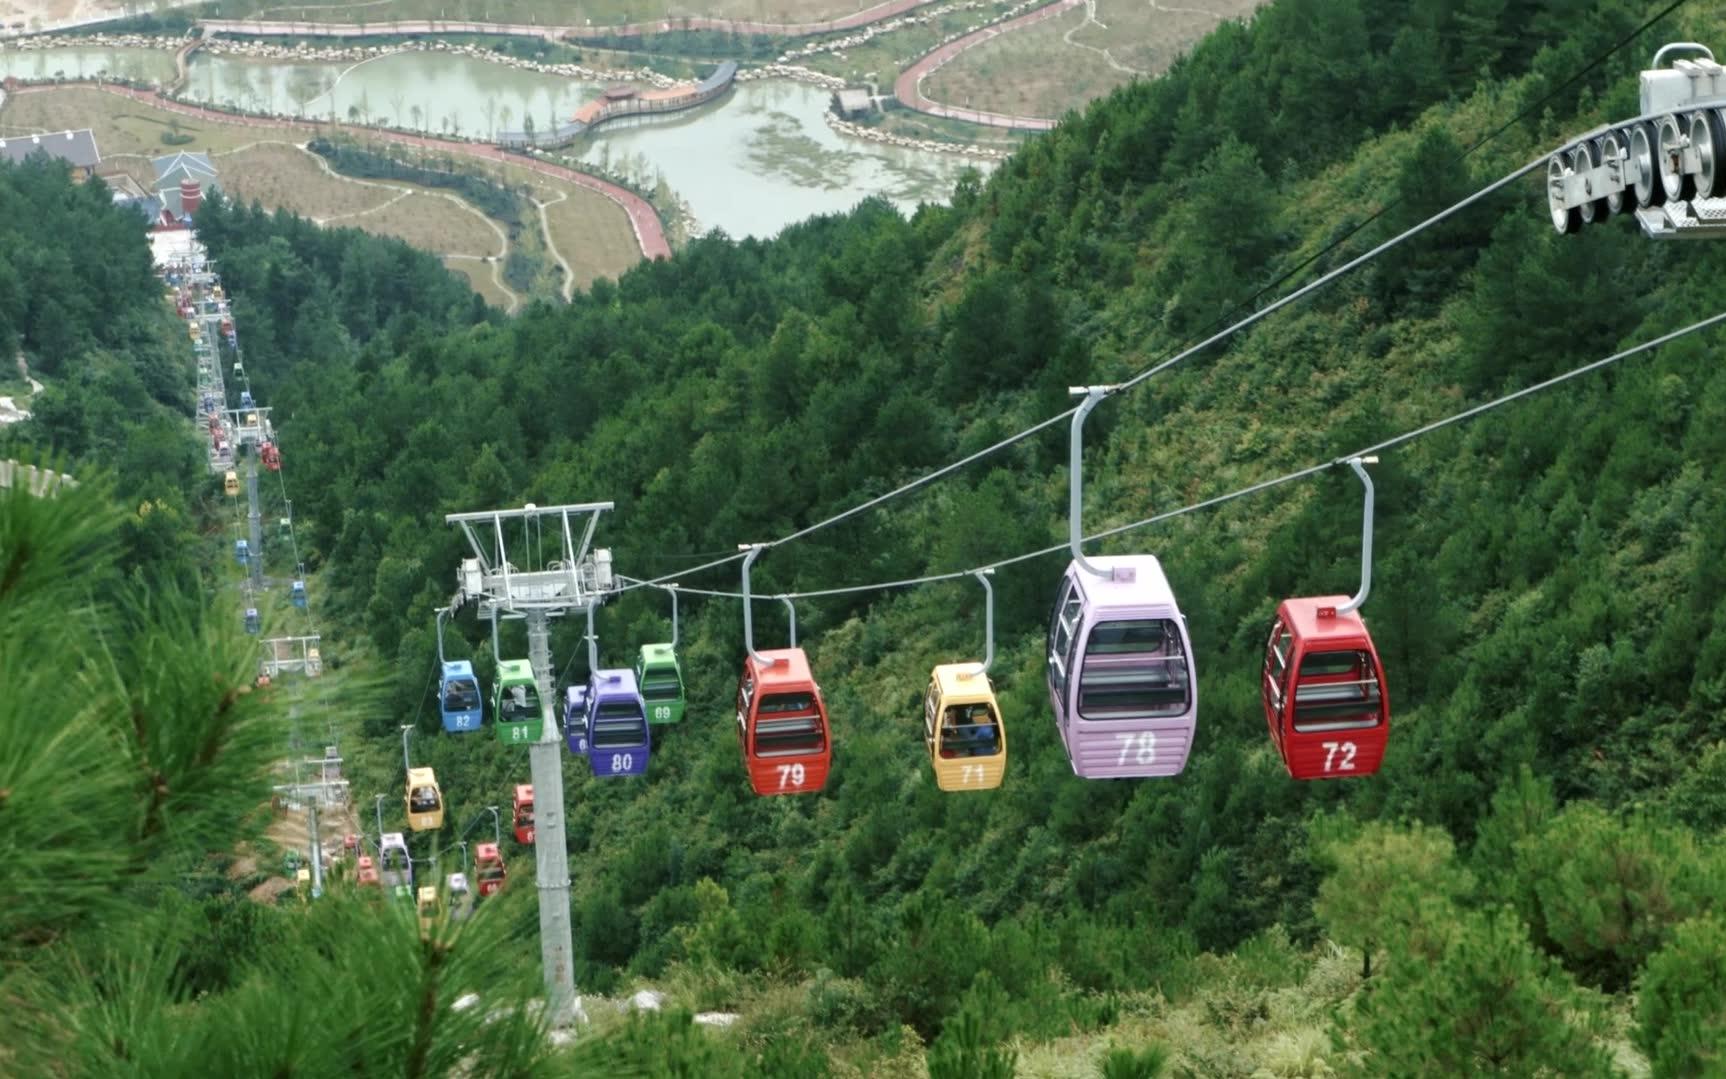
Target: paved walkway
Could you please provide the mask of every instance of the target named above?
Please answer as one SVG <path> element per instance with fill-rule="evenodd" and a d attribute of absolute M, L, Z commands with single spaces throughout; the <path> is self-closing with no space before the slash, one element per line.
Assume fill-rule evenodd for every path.
<path fill-rule="evenodd" d="M 1057 122 L 1052 119 L 1016 116 L 949 106 L 927 98 L 920 89 L 923 80 L 953 58 L 975 46 L 1000 35 L 1055 17 L 1083 4 L 1086 0 L 1056 0 L 1014 19 L 986 27 L 941 46 L 921 58 L 904 70 L 895 82 L 895 97 L 907 108 L 924 113 L 991 126 L 1034 131 L 1049 131 Z"/>
<path fill-rule="evenodd" d="M 626 188 L 569 168 L 527 156 L 510 153 L 489 145 L 441 139 L 369 127 L 332 125 L 337 129 L 353 135 L 382 139 L 404 145 L 509 164 L 597 192 L 625 211 L 643 256 L 648 259 L 669 258 L 671 251 L 662 223 L 651 204 Z M 323 126 L 300 120 L 285 120 L 224 112 L 166 98 L 153 91 L 105 83 L 99 84 L 81 83 L 155 107 L 202 120 L 251 127 L 291 128 L 314 134 Z M 19 87 L 15 93 L 43 92 L 71 83 Z"/>
<path fill-rule="evenodd" d="M 936 0 L 890 0 L 838 18 L 804 23 L 780 23 L 692 16 L 606 26 L 562 26 L 441 20 L 385 20 L 361 24 L 250 20 L 201 20 L 196 24 L 207 34 L 249 36 L 355 37 L 385 35 L 467 34 L 538 37 L 548 40 L 593 40 L 690 30 L 784 37 L 802 37 L 850 30 L 897 16 Z"/>

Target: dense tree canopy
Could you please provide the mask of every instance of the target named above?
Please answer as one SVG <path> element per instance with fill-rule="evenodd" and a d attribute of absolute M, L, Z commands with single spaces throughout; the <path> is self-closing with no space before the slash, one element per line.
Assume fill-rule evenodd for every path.
<path fill-rule="evenodd" d="M 1637 1052 L 1660 1074 L 1691 1074 L 1717 1061 L 1718 930 L 1726 694 L 1726 382 L 1699 336 L 1383 455 L 1370 623 L 1396 711 L 1383 773 L 1358 783 L 1295 784 L 1268 745 L 1257 693 L 1263 641 L 1277 599 L 1347 589 L 1358 577 L 1360 489 L 1343 471 L 1104 541 L 1102 550 L 1158 552 L 1188 613 L 1204 703 L 1191 764 L 1176 781 L 1088 783 L 1073 778 L 1048 718 L 1041 630 L 1062 554 L 999 569 L 995 682 L 1013 742 L 1007 783 L 994 795 L 947 796 L 930 782 L 916 707 L 930 666 L 980 652 L 982 599 L 969 581 L 800 602 L 798 624 L 834 714 L 835 772 L 818 798 L 758 800 L 743 783 L 730 711 L 742 639 L 734 601 L 684 599 L 680 646 L 692 707 L 658 742 L 646 781 L 609 784 L 566 770 L 578 985 L 601 994 L 652 982 L 684 1009 L 744 1012 L 731 1034 L 700 1035 L 681 1013 L 598 1026 L 572 1060 L 688 1074 L 1003 1073 L 1057 1039 L 1080 1037 L 1107 1074 L 1154 1074 L 1168 1060 L 1191 1073 L 1606 1074 Z M 274 406 L 332 659 L 386 679 L 384 706 L 341 710 L 367 741 L 351 758 L 356 789 L 396 790 L 400 723 L 414 722 L 453 807 L 444 846 L 527 775 L 525 759 L 488 738 L 434 737 L 433 618 L 463 552 L 444 512 L 611 498 L 598 540 L 636 578 L 668 573 L 814 522 L 1065 409 L 1069 384 L 1115 381 L 1147 367 L 1260 299 L 1397 232 L 1576 131 L 1632 110 L 1634 75 L 1658 39 L 1720 40 L 1719 12 L 1672 19 L 1585 72 L 1653 8 L 1432 0 L 1277 1 L 1244 26 L 1224 26 L 1163 78 L 1125 88 L 909 221 L 878 200 L 758 242 L 709 237 L 575 298 L 504 322 L 424 255 L 353 232 L 211 202 L 199 222 L 232 292 L 253 382 Z M 1345 453 L 1716 312 L 1726 300 L 1726 251 L 1696 244 L 1674 259 L 1620 221 L 1557 237 L 1534 182 L 1515 187 L 1097 412 L 1088 428 L 1088 525 L 1119 525 Z M 1065 539 L 1064 424 L 914 495 L 762 556 L 754 575 L 763 595 L 984 566 Z M 602 663 L 669 636 L 664 596 L 643 588 L 598 614 Z M 564 682 L 586 676 L 580 626 L 558 626 L 552 652 Z M 484 630 L 466 621 L 448 644 L 492 677 Z M 501 953 L 534 962 L 527 903 L 515 908 Z M 245 982 L 220 970 L 204 976 L 238 1009 Z M 786 623 L 764 604 L 755 631 L 777 641 Z M 526 654 L 520 630 L 505 630 L 504 656 Z M 732 568 L 689 583 L 733 589 Z"/>

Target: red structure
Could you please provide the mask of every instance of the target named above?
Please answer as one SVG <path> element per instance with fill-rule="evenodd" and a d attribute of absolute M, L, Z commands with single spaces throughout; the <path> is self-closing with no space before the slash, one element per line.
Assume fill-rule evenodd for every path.
<path fill-rule="evenodd" d="M 819 688 L 815 683 L 803 648 L 790 648 L 747 654 L 737 697 L 737 720 L 740 745 L 753 790 L 757 795 L 772 796 L 819 792 L 824 786 L 831 763 L 831 742 L 827 711 Z"/>
<path fill-rule="evenodd" d="M 182 208 L 182 217 L 189 218 L 193 216 L 201 204 L 201 188 L 199 182 L 186 176 L 181 180 L 179 189 Z"/>
<path fill-rule="evenodd" d="M 514 789 L 513 818 L 513 830 L 516 841 L 524 845 L 532 845 L 534 841 L 534 800 L 533 786 L 529 784 L 517 784 Z"/>
<path fill-rule="evenodd" d="M 475 871 L 477 879 L 477 889 L 479 897 L 486 897 L 494 894 L 502 889 L 507 879 L 507 872 L 498 845 L 494 843 L 480 843 L 475 846 Z"/>
<path fill-rule="evenodd" d="M 1388 736 L 1390 706 L 1380 658 L 1358 612 L 1340 609 L 1350 601 L 1346 595 L 1288 599 L 1279 605 L 1267 647 L 1260 694 L 1272 738 L 1292 778 L 1304 780 L 1357 777 L 1374 774 L 1380 767 Z"/>

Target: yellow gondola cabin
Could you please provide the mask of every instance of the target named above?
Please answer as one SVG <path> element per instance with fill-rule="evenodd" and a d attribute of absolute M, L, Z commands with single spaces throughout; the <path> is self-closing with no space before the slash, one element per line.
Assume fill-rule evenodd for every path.
<path fill-rule="evenodd" d="M 935 667 L 925 696 L 925 740 L 939 789 L 946 791 L 970 791 L 994 789 L 1002 784 L 1007 762 L 1006 733 L 990 681 L 976 663 L 943 664 Z"/>
<path fill-rule="evenodd" d="M 407 786 L 406 797 L 409 828 L 415 832 L 439 830 L 444 824 L 444 807 L 440 791 L 432 768 L 410 768 L 407 773 Z"/>

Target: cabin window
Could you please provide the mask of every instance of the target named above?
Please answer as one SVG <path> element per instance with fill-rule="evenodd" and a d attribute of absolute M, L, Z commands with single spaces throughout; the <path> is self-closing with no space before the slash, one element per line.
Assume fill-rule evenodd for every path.
<path fill-rule="evenodd" d="M 1278 617 L 1274 620 L 1267 646 L 1264 672 L 1265 692 L 1272 708 L 1281 716 L 1289 660 L 1293 652 L 1293 637 Z"/>
<path fill-rule="evenodd" d="M 639 709 L 630 701 L 604 701 L 598 706 L 593 724 L 592 744 L 595 749 L 606 749 L 638 746 L 644 743 L 643 730 L 644 720 Z"/>
<path fill-rule="evenodd" d="M 1168 619 L 1135 619 L 1100 622 L 1093 627 L 1086 644 L 1079 690 L 1080 717 L 1090 720 L 1114 720 L 1178 715 L 1187 709 L 1190 700 L 1188 668 L 1178 624 Z"/>
<path fill-rule="evenodd" d="M 1369 652 L 1359 648 L 1308 653 L 1301 661 L 1294 705 L 1294 729 L 1301 732 L 1318 732 L 1367 728 L 1379 723 L 1382 697 L 1377 671 Z"/>
<path fill-rule="evenodd" d="M 823 740 L 818 718 L 810 716 L 793 719 L 764 721 L 757 724 L 756 737 L 756 756 L 774 756 L 817 753 L 822 750 Z"/>
<path fill-rule="evenodd" d="M 993 756 L 1002 752 L 998 719 L 987 703 L 978 702 L 970 704 L 950 706 L 946 711 L 941 731 L 941 754 L 942 758 Z"/>
<path fill-rule="evenodd" d="M 796 712 L 807 712 L 813 710 L 813 694 L 809 692 L 771 694 L 762 698 L 758 711 L 760 715 Z"/>
<path fill-rule="evenodd" d="M 1068 582 L 1062 600 L 1056 607 L 1050 635 L 1049 672 L 1052 687 L 1058 699 L 1065 703 L 1070 670 L 1071 644 L 1076 634 L 1083 611 L 1083 602 L 1075 586 Z"/>
<path fill-rule="evenodd" d="M 530 686 L 518 685 L 506 688 L 499 716 L 501 722 L 524 722 L 538 718 L 539 710 L 537 695 Z"/>
<path fill-rule="evenodd" d="M 677 699 L 681 695 L 682 687 L 675 671 L 664 669 L 649 669 L 644 672 L 642 683 L 642 694 L 645 699 L 651 701 L 669 701 Z"/>
<path fill-rule="evenodd" d="M 478 706 L 478 688 L 473 682 L 465 681 L 451 681 L 446 687 L 444 706 L 447 711 L 468 711 Z"/>
<path fill-rule="evenodd" d="M 814 713 L 814 698 L 811 692 L 764 694 L 759 703 L 755 731 L 755 753 L 759 756 L 770 756 L 817 753 L 823 748 L 824 738 L 820 720 Z M 798 712 L 810 714 L 791 715 Z"/>
<path fill-rule="evenodd" d="M 435 812 L 438 807 L 438 798 L 436 790 L 430 786 L 421 786 L 413 789 L 410 800 L 410 810 L 414 813 L 426 813 Z"/>
<path fill-rule="evenodd" d="M 935 729 L 935 719 L 938 708 L 937 686 L 932 683 L 927 688 L 924 700 L 925 738 L 929 743 L 933 741 Z"/>
<path fill-rule="evenodd" d="M 740 682 L 737 701 L 737 711 L 736 716 L 740 741 L 746 737 L 747 725 L 747 718 L 753 697 L 754 685 L 746 670 Z"/>

